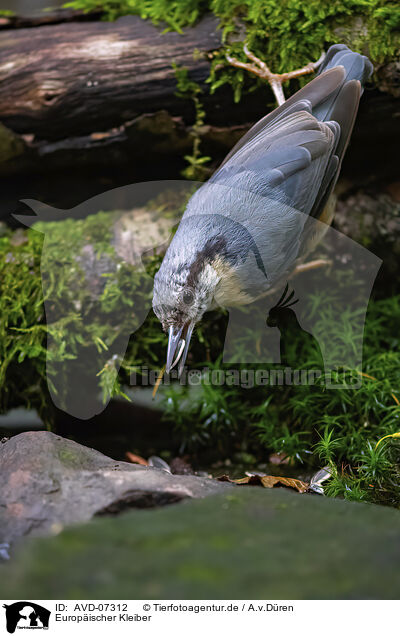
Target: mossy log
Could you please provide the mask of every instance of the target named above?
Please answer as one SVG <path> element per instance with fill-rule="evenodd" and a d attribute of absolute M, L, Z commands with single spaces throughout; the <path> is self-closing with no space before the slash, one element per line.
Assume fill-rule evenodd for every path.
<path fill-rule="evenodd" d="M 193 102 L 176 96 L 176 80 L 173 63 L 188 69 L 190 78 L 198 83 L 204 91 L 202 98 L 206 113 L 206 125 L 199 133 L 202 140 L 202 152 L 218 163 L 236 140 L 253 122 L 264 115 L 273 105 L 272 94 L 264 87 L 247 94 L 238 104 L 234 104 L 231 87 L 224 86 L 211 95 L 206 81 L 210 71 L 210 53 L 222 47 L 217 17 L 204 17 L 195 27 L 184 29 L 183 33 L 167 32 L 136 16 L 128 16 L 111 23 L 102 21 L 71 22 L 26 28 L 11 28 L 0 31 L 0 121 L 9 129 L 20 149 L 18 157 L 0 149 L 0 175 L 43 173 L 84 168 L 101 169 L 112 160 L 113 167 L 132 165 L 136 178 L 161 178 L 162 169 L 155 168 L 189 152 L 192 144 Z M 391 179 L 396 177 L 397 141 L 400 134 L 399 102 L 400 86 L 397 59 L 377 68 L 376 87 L 365 91 L 349 155 L 352 174 L 360 183 L 371 175 Z M 350 44 L 348 36 L 338 33 L 338 38 Z"/>

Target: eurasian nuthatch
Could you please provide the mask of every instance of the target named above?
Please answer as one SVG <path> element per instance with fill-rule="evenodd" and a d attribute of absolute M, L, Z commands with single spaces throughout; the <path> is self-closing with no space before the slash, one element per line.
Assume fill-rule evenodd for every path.
<path fill-rule="evenodd" d="M 329 49 L 317 76 L 303 88 L 252 127 L 231 151 L 215 174 L 191 198 L 154 281 L 153 308 L 169 337 L 166 368 L 167 372 L 179 361 L 179 372 L 183 370 L 193 329 L 205 312 L 219 305 L 224 307 L 247 304 L 266 294 L 293 270 L 300 257 L 310 252 L 310 245 L 316 241 L 315 232 L 308 221 L 314 219 L 329 223 L 332 219 L 332 193 L 355 120 L 363 85 L 373 71 L 372 63 L 364 56 L 353 52 L 344 45 L 335 45 Z"/>

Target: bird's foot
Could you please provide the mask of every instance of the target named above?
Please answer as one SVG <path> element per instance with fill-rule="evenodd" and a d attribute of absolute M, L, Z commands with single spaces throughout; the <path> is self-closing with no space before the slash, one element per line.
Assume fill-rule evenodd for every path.
<path fill-rule="evenodd" d="M 325 57 L 324 52 L 316 62 L 312 62 L 299 69 L 287 73 L 279 74 L 273 73 L 265 63 L 251 52 L 245 44 L 243 49 L 246 56 L 252 62 L 248 63 L 242 62 L 228 55 L 226 56 L 228 61 L 232 66 L 246 70 L 254 74 L 263 79 L 267 80 L 271 87 L 278 105 L 285 103 L 285 98 L 282 86 L 283 83 L 291 79 L 315 72 L 322 63 Z"/>
<path fill-rule="evenodd" d="M 289 278 L 292 278 L 298 274 L 328 266 L 332 265 L 332 261 L 324 259 L 318 259 L 305 263 L 299 264 L 295 267 L 291 274 Z"/>

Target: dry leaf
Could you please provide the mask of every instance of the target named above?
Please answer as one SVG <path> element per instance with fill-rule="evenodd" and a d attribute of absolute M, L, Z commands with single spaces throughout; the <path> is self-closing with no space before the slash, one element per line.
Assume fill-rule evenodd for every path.
<path fill-rule="evenodd" d="M 240 479 L 230 479 L 228 475 L 223 475 L 217 479 L 221 481 L 228 481 L 240 485 L 261 485 L 266 488 L 272 488 L 275 486 L 283 486 L 295 489 L 300 493 L 306 492 L 309 488 L 309 484 L 300 480 L 292 478 L 274 476 L 253 474 Z"/>
<path fill-rule="evenodd" d="M 97 140 L 101 140 L 109 138 L 111 135 L 111 133 L 109 132 L 94 132 L 90 134 L 91 139 L 95 141 Z"/>
<path fill-rule="evenodd" d="M 142 457 L 128 451 L 124 454 L 129 462 L 133 463 L 148 466 L 148 464 L 147 460 Z"/>
<path fill-rule="evenodd" d="M 309 486 L 307 483 L 297 479 L 284 477 L 264 476 L 260 478 L 263 486 L 267 488 L 271 488 L 276 485 L 280 485 L 295 489 L 300 493 L 303 493 L 307 491 Z"/>

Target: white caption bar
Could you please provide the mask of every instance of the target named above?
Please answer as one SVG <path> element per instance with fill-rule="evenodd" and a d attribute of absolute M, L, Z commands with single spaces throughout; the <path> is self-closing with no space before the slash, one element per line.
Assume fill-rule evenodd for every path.
<path fill-rule="evenodd" d="M 341 633 L 371 635 L 376 636 L 381 630 L 383 622 L 387 625 L 397 625 L 400 601 L 273 601 L 267 600 L 201 601 L 84 601 L 80 600 L 54 601 L 44 600 L 36 601 L 0 601 L 2 616 L 0 615 L 1 633 L 29 636 L 31 629 L 38 636 L 42 632 L 48 634 L 81 634 L 94 635 L 139 633 L 151 636 L 184 634 L 187 629 L 192 633 L 203 633 L 206 629 L 213 635 L 228 629 L 229 636 L 246 636 L 250 633 L 265 634 L 321 636 L 336 636 Z"/>

